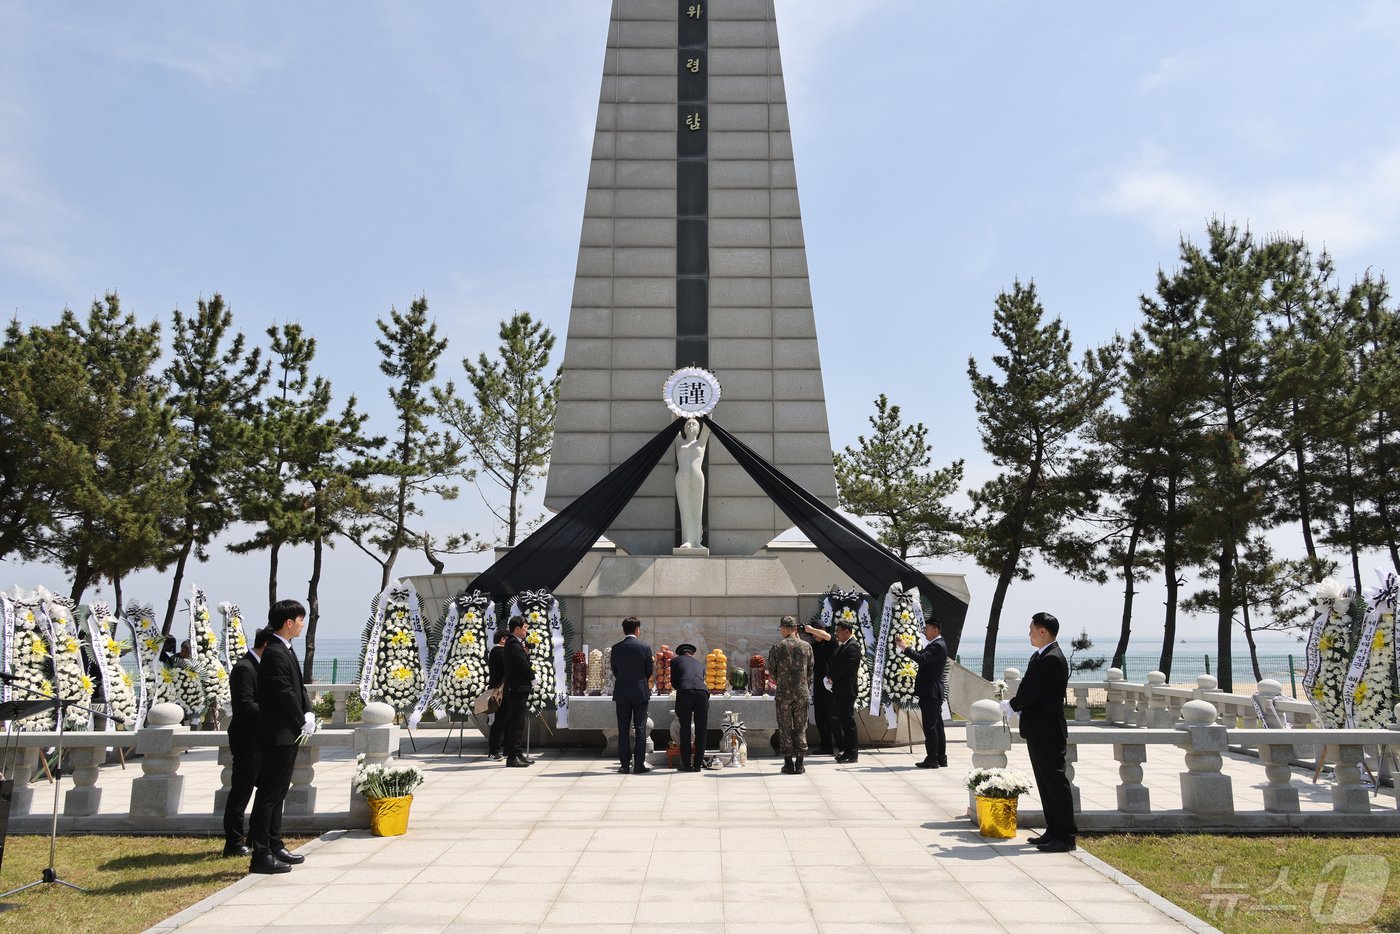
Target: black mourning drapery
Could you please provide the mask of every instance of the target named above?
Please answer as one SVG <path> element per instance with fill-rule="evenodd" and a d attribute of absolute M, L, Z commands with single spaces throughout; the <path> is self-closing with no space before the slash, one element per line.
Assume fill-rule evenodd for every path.
<path fill-rule="evenodd" d="M 968 606 L 783 474 L 714 421 L 705 416 L 701 420 L 763 491 L 821 552 L 867 593 L 881 597 L 892 583 L 899 580 L 906 589 L 916 587 L 930 601 L 934 617 L 940 621 L 950 655 L 956 654 Z M 604 533 L 653 470 L 683 426 L 684 419 L 676 419 L 660 431 L 639 450 L 475 579 L 468 589 L 489 592 L 498 603 L 525 590 L 554 590 Z"/>
<path fill-rule="evenodd" d="M 702 418 L 713 434 L 765 493 L 818 549 L 868 594 L 881 597 L 893 582 L 898 581 L 907 589 L 915 587 L 930 601 L 933 616 L 939 621 L 950 657 L 956 655 L 968 605 L 937 584 L 789 478 L 729 432 L 709 418 Z"/>
<path fill-rule="evenodd" d="M 468 589 L 489 592 L 498 603 L 525 590 L 545 589 L 552 592 L 605 532 L 658 463 L 685 422 L 678 418 L 666 426 L 629 458 L 548 521 L 475 579 Z"/>

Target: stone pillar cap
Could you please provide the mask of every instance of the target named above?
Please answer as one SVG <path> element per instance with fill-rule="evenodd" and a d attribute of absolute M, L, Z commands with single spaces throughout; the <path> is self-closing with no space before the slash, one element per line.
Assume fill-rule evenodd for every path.
<path fill-rule="evenodd" d="M 362 717 L 363 723 L 368 726 L 381 726 L 389 724 L 394 720 L 394 707 L 382 702 L 372 702 L 365 705 Z"/>
<path fill-rule="evenodd" d="M 1109 668 L 1106 674 L 1106 680 L 1111 681 L 1122 681 L 1124 677 L 1122 670 L 1118 668 Z"/>
<path fill-rule="evenodd" d="M 1206 701 L 1197 699 L 1186 702 L 1182 708 L 1182 717 L 1188 725 L 1207 725 L 1212 724 L 1218 719 L 1218 711 L 1214 705 Z"/>
<path fill-rule="evenodd" d="M 1166 675 L 1160 671 L 1153 671 L 1148 673 L 1147 679 L 1149 683 L 1156 685 L 1164 685 L 1166 682 Z"/>
<path fill-rule="evenodd" d="M 970 720 L 974 723 L 997 723 L 1001 721 L 1002 717 L 1000 705 L 997 701 L 989 699 L 982 699 L 974 702 L 971 707 L 970 714 Z"/>
<path fill-rule="evenodd" d="M 147 714 L 147 725 L 158 727 L 175 726 L 181 723 L 185 716 L 184 709 L 177 704 L 168 702 L 155 704 Z"/>
<path fill-rule="evenodd" d="M 1218 686 L 1218 679 L 1214 676 L 1207 674 L 1201 674 L 1196 679 L 1196 683 L 1199 688 L 1203 690 L 1215 690 Z"/>
<path fill-rule="evenodd" d="M 1279 681 L 1272 679 L 1266 679 L 1259 682 L 1257 689 L 1261 695 L 1269 697 L 1282 695 L 1282 686 Z"/>

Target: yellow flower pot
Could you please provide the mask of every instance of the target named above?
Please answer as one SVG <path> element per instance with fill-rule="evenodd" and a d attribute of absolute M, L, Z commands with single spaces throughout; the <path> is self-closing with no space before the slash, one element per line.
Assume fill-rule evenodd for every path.
<path fill-rule="evenodd" d="M 980 834 L 985 837 L 1007 839 L 1016 837 L 1017 828 L 1017 812 L 1018 798 L 999 798 L 976 796 L 977 816 Z"/>
<path fill-rule="evenodd" d="M 385 798 L 368 798 L 370 813 L 370 828 L 373 836 L 389 836 L 404 835 L 407 829 L 413 795 Z"/>

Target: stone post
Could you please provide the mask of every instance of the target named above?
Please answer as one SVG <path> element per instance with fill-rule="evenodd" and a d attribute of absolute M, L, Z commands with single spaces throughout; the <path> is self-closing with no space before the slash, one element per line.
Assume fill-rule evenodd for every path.
<path fill-rule="evenodd" d="M 1169 708 L 1168 697 L 1160 691 L 1166 686 L 1166 677 L 1164 673 L 1159 671 L 1152 671 L 1147 675 L 1148 707 L 1148 713 L 1146 725 L 1150 728 L 1171 728 L 1174 724 L 1174 718 Z"/>
<path fill-rule="evenodd" d="M 361 765 L 369 765 L 387 762 L 399 743 L 398 728 L 393 725 L 394 709 L 389 705 L 378 701 L 365 705 L 361 726 L 354 730 L 354 752 L 363 758 Z M 355 792 L 352 779 L 350 806 L 350 824 L 355 827 L 365 827 L 369 825 L 369 811 L 367 799 Z"/>
<path fill-rule="evenodd" d="M 1006 683 L 1006 700 L 1014 697 L 1019 687 L 1022 676 L 1021 672 L 1015 668 L 1004 668 L 1002 680 Z"/>
<path fill-rule="evenodd" d="M 1364 760 L 1364 747 L 1360 745 L 1342 745 L 1334 747 L 1338 750 L 1337 762 L 1334 769 L 1335 780 L 1332 791 L 1333 811 L 1343 813 L 1369 813 L 1371 809 L 1369 790 L 1361 781 L 1361 765 Z"/>
<path fill-rule="evenodd" d="M 1011 734 L 1002 716 L 999 703 L 994 700 L 983 699 L 974 702 L 971 708 L 969 725 L 966 729 L 966 742 L 971 753 L 972 769 L 991 768 L 1006 768 L 1008 763 L 1008 753 L 1011 746 Z M 976 815 L 975 798 L 969 789 L 968 796 L 970 813 Z"/>
<path fill-rule="evenodd" d="M 1265 810 L 1271 813 L 1300 813 L 1299 791 L 1292 783 L 1292 770 L 1290 765 L 1295 751 L 1292 744 L 1261 744 L 1258 749 L 1259 758 L 1264 765 L 1267 784 L 1262 791 Z"/>
<path fill-rule="evenodd" d="M 1136 728 L 1144 726 L 1147 718 L 1148 698 L 1146 685 L 1144 684 L 1128 692 L 1128 699 L 1125 705 L 1125 718 L 1128 726 Z"/>
<path fill-rule="evenodd" d="M 1227 749 L 1228 731 L 1215 722 L 1218 715 L 1215 705 L 1203 700 L 1192 700 L 1183 705 L 1183 723 L 1175 727 L 1187 733 L 1185 761 L 1189 771 L 1180 774 L 1183 809 L 1191 814 L 1207 816 L 1234 815 L 1232 783 L 1230 777 L 1222 773 L 1222 755 Z"/>
<path fill-rule="evenodd" d="M 1143 766 L 1147 757 L 1147 746 L 1143 744 L 1114 744 L 1114 756 L 1119 764 L 1120 783 L 1116 789 L 1117 804 L 1118 810 L 1128 813 L 1150 813 L 1150 790 L 1142 784 L 1144 771 Z"/>
<path fill-rule="evenodd" d="M 319 758 L 319 748 L 310 741 L 298 747 L 292 775 L 292 782 L 284 801 L 284 814 L 309 815 L 315 813 L 316 791 L 314 784 L 314 767 Z"/>
<path fill-rule="evenodd" d="M 350 692 L 336 689 L 332 689 L 332 714 L 330 726 L 335 727 L 345 727 L 348 722 L 348 699 Z"/>
<path fill-rule="evenodd" d="M 1089 687 L 1074 685 L 1073 689 L 1075 700 L 1075 723 L 1081 723 L 1091 722 L 1092 714 L 1089 702 Z"/>
<path fill-rule="evenodd" d="M 35 787 L 28 781 L 38 768 L 40 749 L 34 746 L 21 746 L 16 750 L 15 759 L 6 759 L 6 766 L 14 770 L 9 773 L 15 780 L 11 795 L 10 812 L 12 817 L 27 815 L 31 812 Z"/>
<path fill-rule="evenodd" d="M 1106 719 L 1110 725 L 1122 725 L 1124 721 L 1124 696 L 1121 688 L 1124 678 L 1122 670 L 1117 668 L 1110 668 L 1106 675 L 1107 686 Z"/>
<path fill-rule="evenodd" d="M 226 805 L 227 799 L 231 791 L 232 771 L 232 754 L 230 745 L 225 744 L 218 747 L 217 762 L 221 766 L 220 775 L 220 786 L 216 791 L 214 798 L 214 813 L 222 814 Z"/>
<path fill-rule="evenodd" d="M 188 728 L 182 725 L 183 709 L 174 703 L 161 703 L 152 707 L 148 713 L 145 725 L 136 735 L 136 752 L 142 756 L 142 775 L 132 782 L 129 818 L 135 825 L 150 819 L 172 818 L 178 814 L 183 792 L 183 776 L 178 774 L 182 749 L 174 745 L 177 734 L 188 732 Z"/>
<path fill-rule="evenodd" d="M 106 759 L 106 746 L 92 747 L 76 747 L 67 749 L 73 786 L 65 794 L 63 813 L 67 816 L 87 816 L 97 814 L 102 792 L 96 784 L 100 766 Z"/>

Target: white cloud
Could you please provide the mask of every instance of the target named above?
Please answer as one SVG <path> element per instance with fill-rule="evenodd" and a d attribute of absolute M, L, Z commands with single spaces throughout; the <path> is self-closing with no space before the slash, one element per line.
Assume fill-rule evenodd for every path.
<path fill-rule="evenodd" d="M 294 45 L 292 36 L 267 29 L 266 11 L 248 11 L 240 4 L 215 6 L 175 4 L 162 8 L 159 13 L 88 38 L 118 59 L 157 66 L 181 73 L 215 90 L 242 91 L 252 86 L 265 75 L 281 68 L 288 60 Z"/>
<path fill-rule="evenodd" d="M 1400 148 L 1381 152 L 1366 162 L 1335 167 L 1315 177 L 1261 179 L 1253 183 L 1227 185 L 1215 179 L 1171 167 L 1165 157 L 1155 153 L 1120 173 L 1096 205 L 1100 211 L 1139 218 L 1160 237 L 1173 239 L 1200 231 L 1209 217 L 1220 216 L 1248 225 L 1257 234 L 1287 234 L 1303 236 L 1338 253 L 1366 249 L 1391 235 L 1400 210 Z"/>

